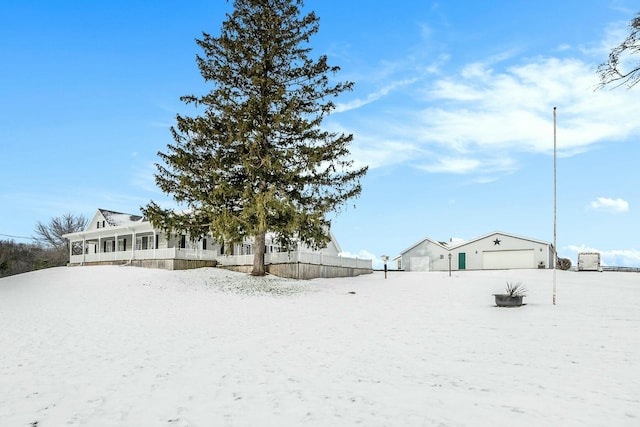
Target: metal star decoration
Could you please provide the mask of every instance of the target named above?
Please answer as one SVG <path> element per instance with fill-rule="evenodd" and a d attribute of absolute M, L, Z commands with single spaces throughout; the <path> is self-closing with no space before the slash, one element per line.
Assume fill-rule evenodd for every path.
<path fill-rule="evenodd" d="M 500 245 L 501 240 L 500 242 L 500 240 L 496 238 L 494 241 L 494 245 Z"/>

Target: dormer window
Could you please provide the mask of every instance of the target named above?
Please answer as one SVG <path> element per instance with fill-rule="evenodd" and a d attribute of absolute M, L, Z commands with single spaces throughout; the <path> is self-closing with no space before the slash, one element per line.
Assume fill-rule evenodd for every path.
<path fill-rule="evenodd" d="M 105 228 L 105 222 L 103 219 L 102 224 L 102 228 Z"/>

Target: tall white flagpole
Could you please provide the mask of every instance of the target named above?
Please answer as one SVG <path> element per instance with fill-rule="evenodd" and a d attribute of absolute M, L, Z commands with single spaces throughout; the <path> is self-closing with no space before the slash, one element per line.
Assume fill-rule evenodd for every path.
<path fill-rule="evenodd" d="M 554 261 L 553 259 L 553 305 L 556 305 L 556 283 L 557 255 L 557 223 L 556 219 L 557 203 L 556 178 L 556 146 L 557 148 L 556 139 L 556 107 L 553 108 L 554 128 L 553 132 L 554 138 L 554 214 L 553 248 Z"/>

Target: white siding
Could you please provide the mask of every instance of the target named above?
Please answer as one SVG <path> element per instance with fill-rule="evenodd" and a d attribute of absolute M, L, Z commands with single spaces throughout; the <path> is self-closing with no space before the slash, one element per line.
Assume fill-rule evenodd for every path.
<path fill-rule="evenodd" d="M 443 243 L 427 238 L 417 243 L 401 253 L 398 262 L 406 271 L 447 271 L 449 267 L 449 253 L 451 257 L 451 270 L 507 269 L 512 268 L 537 268 L 541 265 L 547 269 L 552 265 L 553 251 L 551 244 L 536 240 L 499 232 L 495 232 L 466 242 L 455 242 Z M 424 267 L 424 257 L 428 258 L 428 268 Z"/>
<path fill-rule="evenodd" d="M 426 239 L 415 245 L 403 253 L 402 252 L 400 264 L 405 271 L 439 271 L 446 270 L 448 259 L 446 258 L 447 250 L 440 245 L 428 239 Z M 414 264 L 414 258 L 418 264 L 416 267 Z"/>

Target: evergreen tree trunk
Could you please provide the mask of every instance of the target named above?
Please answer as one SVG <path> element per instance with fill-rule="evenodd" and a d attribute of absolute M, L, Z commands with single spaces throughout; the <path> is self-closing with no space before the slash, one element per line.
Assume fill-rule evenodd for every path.
<path fill-rule="evenodd" d="M 253 268 L 251 274 L 254 276 L 264 276 L 266 273 L 265 262 L 265 258 L 266 232 L 262 231 L 255 236 L 254 247 L 254 255 Z"/>

